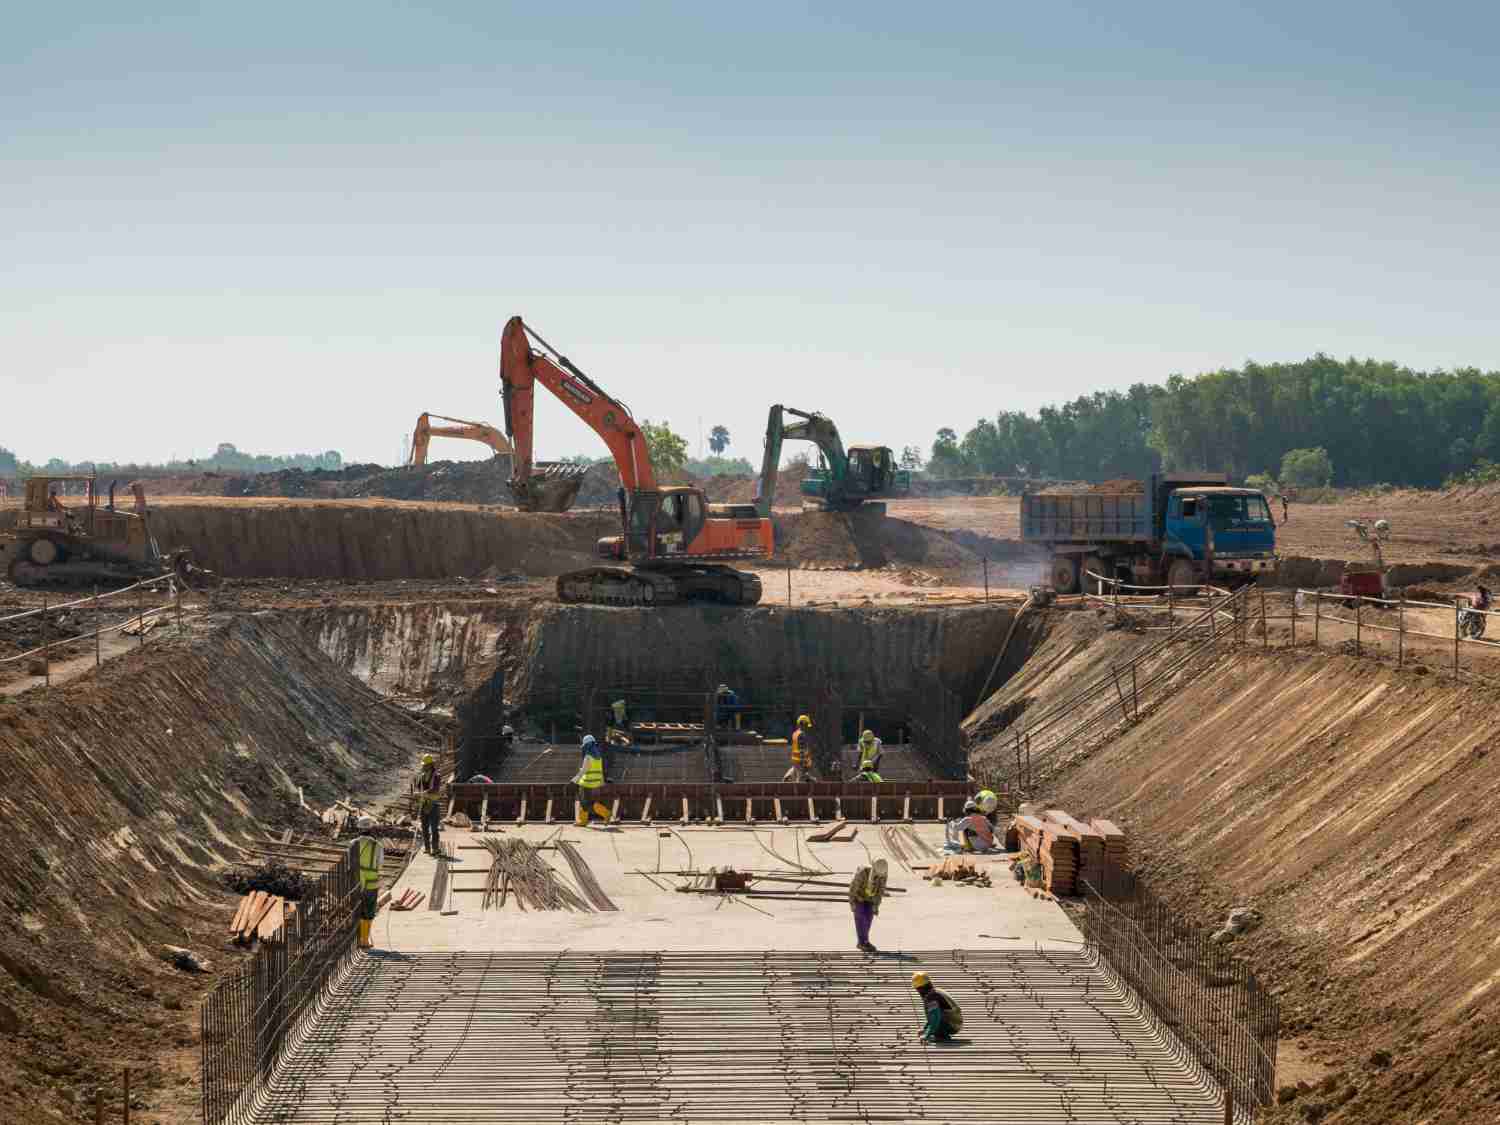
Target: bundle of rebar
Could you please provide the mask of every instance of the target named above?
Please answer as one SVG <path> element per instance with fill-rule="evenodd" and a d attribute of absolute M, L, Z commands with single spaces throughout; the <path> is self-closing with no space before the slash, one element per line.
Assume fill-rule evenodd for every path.
<path fill-rule="evenodd" d="M 521 839 L 494 840 L 486 838 L 480 842 L 493 856 L 482 901 L 482 909 L 502 908 L 510 892 L 514 891 L 519 909 L 589 911 L 596 908 L 561 881 L 532 845 Z M 599 909 L 615 909 L 612 905 Z"/>
<path fill-rule="evenodd" d="M 357 961 L 300 1044 L 274 1074 L 251 1119 L 280 1125 L 393 1120 L 462 1123 L 657 1122 L 1055 1121 L 1087 1125 L 1217 1125 L 1224 1120 L 1222 1096 L 1090 956 L 1076 952 L 933 952 L 887 960 L 858 954 L 780 952 L 427 954 Z M 923 1010 L 909 980 L 917 967 L 964 1007 L 959 1043 L 948 1048 L 920 1044 Z"/>
<path fill-rule="evenodd" d="M 601 887 L 588 864 L 578 851 L 576 845 L 569 841 L 559 840 L 555 845 L 558 852 L 564 856 L 580 889 L 593 907 L 599 911 L 614 911 L 618 909 Z"/>

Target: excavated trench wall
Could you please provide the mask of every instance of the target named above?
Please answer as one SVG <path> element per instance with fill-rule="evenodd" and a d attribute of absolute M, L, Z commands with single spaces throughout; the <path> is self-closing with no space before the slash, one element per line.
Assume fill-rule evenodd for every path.
<path fill-rule="evenodd" d="M 587 687 L 648 686 L 707 688 L 724 681 L 751 700 L 811 700 L 816 689 L 831 679 L 839 696 L 849 705 L 888 706 L 905 705 L 936 684 L 956 696 L 963 708 L 971 706 L 994 662 L 1015 611 L 999 605 L 939 608 L 842 609 L 766 607 L 744 610 L 691 607 L 661 611 L 551 605 L 535 607 L 528 622 L 512 696 L 517 703 L 548 706 Z"/>
<path fill-rule="evenodd" d="M 439 578 L 509 572 L 547 576 L 592 563 L 596 538 L 618 530 L 618 517 L 608 513 L 584 512 L 559 516 L 454 506 L 400 505 L 394 502 L 280 502 L 260 504 L 219 505 L 175 504 L 151 510 L 152 528 L 162 549 L 190 548 L 196 562 L 227 577 L 257 578 L 381 580 L 407 578 Z"/>
<path fill-rule="evenodd" d="M 508 667 L 523 646 L 528 610 L 486 599 L 374 605 L 332 606 L 302 611 L 296 615 L 303 632 L 322 652 L 356 678 L 385 695 L 440 701 L 470 691 L 489 679 L 497 665 Z"/>

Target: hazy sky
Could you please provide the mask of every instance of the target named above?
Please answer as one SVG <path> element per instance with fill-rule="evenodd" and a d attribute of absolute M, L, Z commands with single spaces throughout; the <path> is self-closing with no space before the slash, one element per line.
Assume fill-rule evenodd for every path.
<path fill-rule="evenodd" d="M 503 320 L 518 312 L 642 418 L 665 419 L 696 443 L 699 422 L 729 426 L 735 452 L 756 460 L 769 403 L 830 412 L 848 439 L 929 446 L 936 428 L 1170 374 L 1326 352 L 1433 366 L 1500 367 L 1496 322 L 1500 211 L 1500 17 L 1494 4 L 1283 3 L 649 4 L 443 4 L 441 13 L 368 1 L 358 4 L 10 5 L 0 43 L 0 443 L 26 458 L 158 459 L 207 453 L 221 440 L 261 453 L 339 449 L 348 459 L 394 461 L 419 410 L 499 421 L 495 353 Z M 550 399 L 538 412 L 540 453 L 604 453 L 604 447 Z M 482 456 L 482 446 L 443 442 L 434 456 Z"/>

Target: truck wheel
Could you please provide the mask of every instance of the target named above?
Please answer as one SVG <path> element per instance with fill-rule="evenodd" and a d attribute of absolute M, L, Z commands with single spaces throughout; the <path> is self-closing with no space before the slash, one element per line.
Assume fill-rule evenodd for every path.
<path fill-rule="evenodd" d="M 1194 587 L 1198 586 L 1200 579 L 1197 567 L 1190 561 L 1186 559 L 1177 559 L 1170 565 L 1168 573 L 1168 584 L 1174 587 Z M 1191 596 L 1197 592 L 1180 589 L 1173 589 L 1173 597 Z"/>
<path fill-rule="evenodd" d="M 1058 594 L 1071 594 L 1076 591 L 1078 575 L 1075 560 L 1069 556 L 1055 556 L 1052 562 L 1051 571 L 1052 585 Z"/>
<path fill-rule="evenodd" d="M 1083 590 L 1087 593 L 1099 595 L 1109 592 L 1108 584 L 1087 576 L 1089 572 L 1107 577 L 1110 573 L 1106 568 L 1102 559 L 1096 555 L 1089 555 L 1084 558 L 1080 572 L 1080 580 Z"/>

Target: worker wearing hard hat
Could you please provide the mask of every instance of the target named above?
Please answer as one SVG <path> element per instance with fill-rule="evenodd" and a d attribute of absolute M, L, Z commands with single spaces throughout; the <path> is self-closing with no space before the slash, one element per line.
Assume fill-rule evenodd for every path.
<path fill-rule="evenodd" d="M 812 720 L 806 713 L 798 717 L 790 742 L 791 750 L 790 767 L 783 776 L 782 781 L 807 781 L 812 779 Z"/>
<path fill-rule="evenodd" d="M 739 700 L 736 693 L 731 689 L 727 683 L 720 683 L 717 688 L 715 698 L 715 722 L 716 726 L 727 729 L 737 724 Z"/>
<path fill-rule="evenodd" d="M 862 732 L 859 740 L 858 747 L 862 770 L 866 769 L 866 763 L 872 772 L 878 773 L 883 755 L 883 741 L 876 736 L 872 730 L 867 729 Z"/>
<path fill-rule="evenodd" d="M 879 783 L 884 780 L 876 770 L 874 763 L 868 759 L 863 759 L 860 765 L 860 769 L 853 779 L 854 781 Z"/>
<path fill-rule="evenodd" d="M 439 796 L 441 789 L 441 778 L 434 756 L 429 753 L 423 755 L 415 783 L 415 787 L 419 797 L 419 813 L 424 852 L 430 855 L 438 855 L 440 847 L 440 817 Z"/>
<path fill-rule="evenodd" d="M 572 781 L 579 787 L 576 824 L 581 827 L 589 825 L 590 809 L 607 824 L 610 819 L 610 810 L 599 798 L 601 790 L 605 783 L 605 775 L 602 751 L 593 735 L 586 735 L 582 742 L 583 758 L 579 769 Z"/>
<path fill-rule="evenodd" d="M 877 952 L 876 948 L 870 941 L 870 930 L 886 890 L 888 874 L 888 863 L 884 858 L 875 860 L 871 865 L 858 867 L 849 886 L 849 899 L 854 918 L 858 949 L 867 953 Z"/>
<path fill-rule="evenodd" d="M 378 900 L 384 852 L 383 846 L 378 839 L 368 833 L 375 821 L 369 816 L 361 816 L 356 823 L 361 833 L 353 842 L 351 846 L 362 894 L 358 926 L 358 948 L 363 949 L 372 949 L 371 930 L 378 907 Z"/>
<path fill-rule="evenodd" d="M 963 1026 L 962 1009 L 949 995 L 933 985 L 929 976 L 923 972 L 916 972 L 912 978 L 912 985 L 922 1000 L 926 1017 L 924 1026 L 919 1038 L 927 1042 L 950 1042 Z"/>

